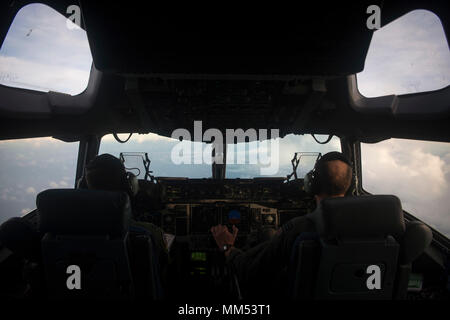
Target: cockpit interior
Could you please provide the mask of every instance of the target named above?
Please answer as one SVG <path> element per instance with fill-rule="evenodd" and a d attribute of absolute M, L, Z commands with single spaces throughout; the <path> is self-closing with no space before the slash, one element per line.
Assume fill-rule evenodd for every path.
<path fill-rule="evenodd" d="M 401 176 L 410 173 L 382 157 L 398 150 L 393 147 L 374 153 L 370 147 L 391 139 L 438 142 L 447 148 L 450 141 L 450 86 L 424 92 L 366 97 L 357 88 L 374 33 L 367 21 L 371 4 L 381 9 L 381 28 L 414 9 L 427 9 L 439 17 L 448 43 L 450 3 L 443 1 L 365 1 L 343 5 L 302 4 L 301 12 L 292 8 L 225 6 L 221 9 L 184 4 L 174 8 L 132 1 L 115 4 L 100 1 L 44 0 L 40 2 L 68 18 L 74 5 L 81 15 L 80 27 L 87 36 L 92 58 L 86 90 L 74 95 L 53 91 L 46 92 L 0 84 L 0 141 L 50 137 L 64 144 L 77 143 L 74 176 L 67 185 L 60 182 L 32 194 L 37 204 L 22 216 L 3 221 L 0 227 L 0 299 L 17 300 L 113 299 L 207 303 L 258 301 L 264 302 L 324 299 L 447 300 L 450 296 L 450 229 L 441 232 L 439 223 L 430 223 L 410 210 L 403 195 L 410 186 Z M 323 215 L 315 221 L 319 237 L 297 239 L 284 274 L 267 274 L 250 290 L 234 269 L 213 236 L 211 228 L 218 225 L 239 229 L 233 245 L 242 252 L 271 241 L 291 220 L 309 215 L 319 207 L 316 197 L 305 189 L 305 175 L 311 172 L 321 157 L 329 151 L 339 151 L 351 161 L 351 183 L 343 199 L 328 199 L 323 205 Z M 127 193 L 89 189 L 85 169 L 96 156 L 109 152 L 119 159 L 126 170 Z M 237 167 L 228 156 L 236 145 L 247 145 L 247 156 L 253 153 L 250 144 L 279 141 L 283 170 L 274 174 L 260 174 L 261 167 Z M 19 0 L 0 3 L 0 43 L 6 40 L 9 28 L 20 10 L 34 1 Z M 194 150 L 189 156 L 195 157 L 195 143 L 202 144 L 202 174 L 174 160 L 185 142 Z M 153 225 L 163 232 L 161 240 L 133 228 L 131 220 Z M 282 289 L 266 300 L 253 294 L 274 283 Z M 145 149 L 156 140 L 152 134 L 169 141 L 171 148 Z M 366 182 L 378 176 L 386 189 L 366 190 Z M 380 286 L 369 284 L 373 264 L 381 274 Z M 155 248 L 158 241 L 163 241 L 168 251 L 165 262 Z M 447 210 L 442 223 L 448 227 L 448 202 L 438 202 L 440 212 Z M 365 163 L 377 163 L 383 170 L 365 173 Z M 419 153 L 416 149 L 409 148 L 402 162 Z M 387 180 L 392 169 L 400 175 L 397 181 Z M 410 175 L 427 176 L 419 168 Z M 429 158 L 419 157 L 415 165 Z M 81 272 L 80 286 L 75 275 Z M 304 136 L 312 143 L 302 143 Z"/>

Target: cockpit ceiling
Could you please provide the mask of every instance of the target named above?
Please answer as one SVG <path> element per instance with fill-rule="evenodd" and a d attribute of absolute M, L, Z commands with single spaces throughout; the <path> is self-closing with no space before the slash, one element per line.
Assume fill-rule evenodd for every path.
<path fill-rule="evenodd" d="M 88 35 L 96 67 L 101 71 L 131 74 L 162 73 L 191 75 L 196 74 L 287 74 L 314 75 L 346 75 L 362 71 L 372 32 L 366 26 L 365 6 L 357 5 L 349 12 L 341 10 L 334 11 L 330 10 L 311 11 L 307 9 L 300 10 L 286 7 L 278 11 L 272 7 L 253 8 L 244 10 L 239 6 L 228 5 L 221 9 L 203 8 L 199 11 L 195 8 L 190 7 L 185 10 L 164 10 L 157 8 L 136 11 L 134 6 L 117 7 L 111 6 L 105 7 L 93 1 L 81 1 Z M 127 23 L 116 23 L 122 21 Z"/>
<path fill-rule="evenodd" d="M 82 1 L 85 17 L 86 27 L 92 48 L 94 61 L 99 70 L 127 73 L 227 74 L 274 74 L 343 75 L 361 71 L 372 34 L 365 26 L 365 16 L 355 12 L 364 12 L 363 6 L 357 6 L 353 14 L 330 10 L 312 11 L 307 9 L 297 10 L 288 7 L 278 10 L 273 7 L 243 8 L 239 6 L 227 5 L 219 9 L 189 7 L 184 10 L 166 10 L 158 8 L 151 8 L 138 14 L 133 6 L 105 9 L 92 1 Z M 114 23 L 121 19 L 127 21 L 126 25 Z M 328 28 L 333 24 L 337 29 Z"/>

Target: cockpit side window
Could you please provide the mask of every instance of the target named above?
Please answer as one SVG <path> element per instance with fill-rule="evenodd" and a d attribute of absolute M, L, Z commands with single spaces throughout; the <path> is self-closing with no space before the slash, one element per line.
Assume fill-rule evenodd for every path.
<path fill-rule="evenodd" d="M 450 143 L 409 140 L 397 139 L 390 139 L 374 144 L 361 144 L 362 176 L 362 185 L 365 190 L 373 194 L 393 194 L 398 196 L 402 202 L 403 209 L 436 229 L 448 237 L 450 236 L 450 197 Z"/>
<path fill-rule="evenodd" d="M 374 32 L 373 37 L 366 58 L 364 69 L 361 73 L 357 74 L 357 83 L 359 92 L 367 98 L 389 95 L 401 95 L 438 90 L 450 85 L 450 51 L 442 24 L 438 16 L 428 10 L 414 10 Z"/>
<path fill-rule="evenodd" d="M 10 218 L 24 215 L 36 208 L 36 195 L 43 190 L 54 188 L 73 188 L 75 183 L 76 164 L 79 142 L 69 143 L 64 142 L 51 138 L 33 138 L 31 139 L 10 140 L 0 141 L 0 224 Z"/>
<path fill-rule="evenodd" d="M 45 92 L 52 91 L 75 95 L 82 93 L 87 88 L 92 62 L 92 57 L 86 32 L 68 19 L 55 10 L 45 5 L 36 3 L 27 5 L 20 9 L 12 23 L 0 50 L 0 84 L 11 87 L 28 89 Z"/>

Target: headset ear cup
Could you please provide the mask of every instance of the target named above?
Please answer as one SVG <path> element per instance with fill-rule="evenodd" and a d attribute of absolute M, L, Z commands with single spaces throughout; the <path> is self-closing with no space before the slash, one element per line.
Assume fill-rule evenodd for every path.
<path fill-rule="evenodd" d="M 125 172 L 124 177 L 122 183 L 122 188 L 129 196 L 131 200 L 133 194 L 132 192 L 132 189 L 129 180 L 129 173 L 127 172 Z"/>
<path fill-rule="evenodd" d="M 320 185 L 318 179 L 319 174 L 318 174 L 317 170 L 314 170 L 312 175 L 311 184 L 311 194 L 314 195 L 318 195 L 320 192 Z"/>
<path fill-rule="evenodd" d="M 313 194 L 313 170 L 311 170 L 305 175 L 304 180 L 304 191 L 308 194 Z"/>
<path fill-rule="evenodd" d="M 310 192 L 310 172 L 309 172 L 304 176 L 303 183 L 303 190 L 307 193 L 309 194 Z"/>
<path fill-rule="evenodd" d="M 357 183 L 356 181 L 357 177 L 352 167 L 352 173 L 351 182 L 349 187 L 346 193 L 346 195 L 356 195 L 357 193 L 356 187 Z"/>
<path fill-rule="evenodd" d="M 131 197 L 135 197 L 139 190 L 139 183 L 137 178 L 136 175 L 130 172 L 128 172 L 127 175 L 127 189 Z"/>

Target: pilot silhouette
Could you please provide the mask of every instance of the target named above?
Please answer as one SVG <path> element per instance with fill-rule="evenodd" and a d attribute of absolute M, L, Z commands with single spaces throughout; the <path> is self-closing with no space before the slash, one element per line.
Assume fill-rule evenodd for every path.
<path fill-rule="evenodd" d="M 85 176 L 88 189 L 112 191 L 122 191 L 127 193 L 131 199 L 133 215 L 135 217 L 133 205 L 133 201 L 134 193 L 133 188 L 133 183 L 129 177 L 122 162 L 117 158 L 110 154 L 102 154 L 97 156 L 89 162 L 85 169 Z M 153 238 L 159 255 L 164 261 L 167 254 L 167 247 L 164 238 L 164 233 L 162 229 L 151 223 L 131 219 L 130 228 L 139 232 L 150 234 Z"/>
<path fill-rule="evenodd" d="M 234 268 L 242 289 L 253 296 L 263 296 L 267 298 L 271 296 L 280 298 L 280 276 L 289 263 L 290 257 L 294 243 L 298 235 L 303 232 L 315 232 L 313 221 L 315 214 L 320 211 L 320 204 L 321 200 L 332 197 L 343 197 L 350 187 L 352 179 L 352 171 L 351 162 L 340 152 L 331 152 L 326 154 L 318 160 L 313 171 L 305 177 L 305 188 L 313 194 L 317 204 L 316 210 L 308 215 L 295 218 L 283 225 L 271 239 L 245 251 L 235 248 L 234 243 L 239 230 L 233 226 L 232 234 L 226 226 L 220 225 L 210 228 L 213 236 L 219 248 L 223 250 L 227 260 Z"/>

